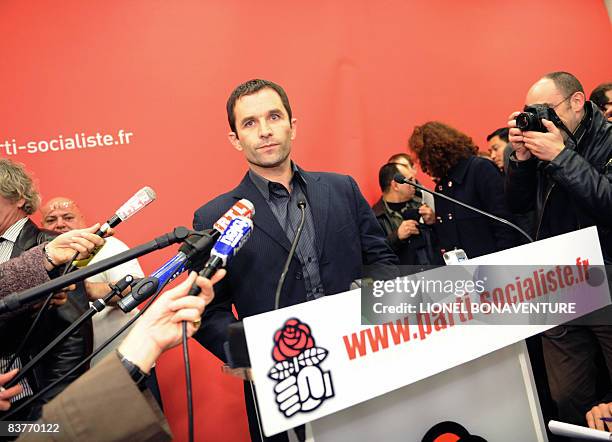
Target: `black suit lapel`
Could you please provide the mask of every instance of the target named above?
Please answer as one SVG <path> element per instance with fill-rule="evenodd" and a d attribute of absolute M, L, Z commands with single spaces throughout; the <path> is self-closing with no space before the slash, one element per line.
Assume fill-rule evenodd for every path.
<path fill-rule="evenodd" d="M 36 242 L 36 238 L 39 232 L 38 227 L 29 219 L 24 225 L 16 240 L 11 253 L 11 259 L 19 256 L 25 251 L 37 245 Z"/>
<path fill-rule="evenodd" d="M 255 207 L 255 215 L 252 219 L 256 230 L 260 230 L 266 233 L 270 238 L 278 243 L 288 252 L 291 245 L 284 231 L 269 207 L 267 202 L 259 191 L 252 182 L 247 173 L 238 187 L 234 190 L 234 197 L 237 199 L 245 198 L 251 201 Z"/>
<path fill-rule="evenodd" d="M 319 176 L 303 171 L 299 169 L 307 184 L 307 195 L 313 220 L 316 235 L 316 242 L 318 257 L 320 259 L 323 249 L 324 241 L 326 236 L 328 213 L 329 215 L 330 193 L 329 186 L 321 180 Z"/>

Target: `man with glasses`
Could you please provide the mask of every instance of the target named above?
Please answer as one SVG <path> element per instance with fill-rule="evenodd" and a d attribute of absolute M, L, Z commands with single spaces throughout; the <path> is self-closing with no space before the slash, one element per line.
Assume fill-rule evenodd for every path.
<path fill-rule="evenodd" d="M 519 214 L 535 208 L 538 217 L 536 239 L 547 238 L 590 226 L 597 226 L 605 264 L 612 264 L 612 127 L 598 107 L 586 100 L 582 85 L 572 74 L 565 72 L 553 72 L 539 79 L 527 92 L 526 105 L 543 104 L 549 106 L 549 116 L 557 122 L 541 119 L 546 132 L 522 131 L 516 127 L 517 111 L 511 114 L 509 124 L 509 139 L 513 147 L 506 178 L 506 197 L 511 210 Z M 608 325 L 583 326 L 565 325 L 548 330 L 543 338 L 543 348 L 551 394 L 557 405 L 560 419 L 585 426 L 585 412 L 599 397 L 596 388 L 597 370 L 596 361 L 598 352 L 602 354 L 607 365 L 606 376 L 612 380 L 612 328 Z"/>

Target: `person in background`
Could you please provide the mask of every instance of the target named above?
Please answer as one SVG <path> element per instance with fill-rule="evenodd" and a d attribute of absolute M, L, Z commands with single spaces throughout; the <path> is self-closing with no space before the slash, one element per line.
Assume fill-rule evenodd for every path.
<path fill-rule="evenodd" d="M 608 120 L 608 121 L 612 121 L 612 83 L 603 83 L 595 88 L 591 93 L 589 100 L 595 104 L 604 114 Z"/>
<path fill-rule="evenodd" d="M 64 197 L 54 197 L 45 203 L 40 210 L 42 217 L 42 224 L 44 228 L 58 233 L 63 233 L 75 229 L 82 229 L 86 224 L 85 218 L 79 206 L 72 199 Z M 136 259 L 117 266 L 86 279 L 85 289 L 90 302 L 103 297 L 111 290 L 108 284 L 113 284 L 120 280 L 127 275 L 132 275 L 135 279 L 144 277 L 144 272 Z M 118 330 L 126 324 L 138 311 L 133 311 L 128 314 L 123 313 L 117 306 L 111 303 L 102 311 L 93 316 L 93 347 L 97 348 Z M 128 250 L 128 246 L 116 237 L 108 237 L 104 246 L 90 261 L 90 265 Z M 91 360 L 93 366 L 107 354 L 113 351 L 121 340 L 117 339 Z"/>
<path fill-rule="evenodd" d="M 28 250 L 46 242 L 58 235 L 53 232 L 41 230 L 30 218 L 40 204 L 40 197 L 31 177 L 22 165 L 9 159 L 0 159 L 0 264 L 18 256 Z M 22 345 L 23 339 L 32 324 L 36 311 L 30 309 L 22 314 L 0 322 L 0 373 L 24 366 L 49 343 L 86 310 L 87 300 L 75 291 L 66 300 L 63 305 L 53 306 L 45 311 L 26 344 Z M 20 381 L 24 391 L 15 399 L 24 400 L 65 374 L 90 353 L 91 324 L 85 324 L 56 347 Z M 74 373 L 46 393 L 14 419 L 16 420 L 38 419 L 42 405 L 57 395 L 73 380 L 89 368 L 85 365 L 80 371 Z M 56 268 L 51 275 L 58 276 L 61 270 Z"/>
<path fill-rule="evenodd" d="M 502 218 L 509 219 L 510 213 L 505 205 L 502 176 L 493 162 L 477 156 L 478 149 L 469 136 L 441 122 L 431 121 L 415 128 L 409 140 L 409 146 L 418 159 L 423 171 L 433 177 L 436 184 L 435 190 L 463 202 Z M 463 249 L 469 259 L 509 248 L 519 244 L 519 239 L 514 231 L 503 224 L 441 198 L 435 198 L 436 216 L 435 230 L 437 235 L 441 254 L 456 249 Z"/>
<path fill-rule="evenodd" d="M 504 172 L 507 168 L 507 164 L 509 156 L 512 151 L 512 147 L 509 145 L 508 136 L 509 129 L 505 127 L 496 130 L 487 136 L 486 140 L 489 147 L 489 155 L 501 172 Z"/>
<path fill-rule="evenodd" d="M 398 256 L 401 265 L 425 265 L 442 264 L 439 254 L 434 248 L 434 240 L 432 228 L 436 218 L 433 209 L 422 203 L 420 196 L 416 196 L 416 188 L 408 184 L 400 184 L 394 181 L 395 174 L 399 173 L 411 180 L 416 180 L 416 169 L 409 159 L 403 158 L 404 162 L 390 162 L 382 166 L 379 172 L 379 183 L 382 193 L 381 197 L 372 208 L 387 237 L 387 241 L 393 250 Z"/>

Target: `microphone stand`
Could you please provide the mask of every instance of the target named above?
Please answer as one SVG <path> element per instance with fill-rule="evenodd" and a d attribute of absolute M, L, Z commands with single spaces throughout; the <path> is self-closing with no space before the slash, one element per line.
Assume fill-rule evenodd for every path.
<path fill-rule="evenodd" d="M 14 378 L 5 385 L 4 388 L 9 388 L 17 384 L 39 361 L 65 338 L 71 334 L 85 322 L 96 314 L 100 312 L 106 307 L 108 302 L 115 296 L 119 296 L 134 280 L 133 275 L 127 275 L 115 284 L 110 285 L 111 290 L 101 299 L 96 300 L 91 306 L 89 310 L 85 312 L 42 350 L 23 367 Z"/>
<path fill-rule="evenodd" d="M 94 264 L 65 275 L 59 277 L 37 286 L 19 293 L 15 293 L 0 299 L 0 314 L 18 310 L 22 305 L 36 301 L 44 297 L 45 294 L 55 291 L 91 276 L 144 255 L 184 240 L 189 236 L 190 231 L 184 227 L 177 227 L 171 232 L 163 235 L 151 241 Z"/>
<path fill-rule="evenodd" d="M 110 285 L 111 291 L 101 299 L 96 300 L 87 312 L 85 312 L 23 367 L 19 372 L 4 388 L 9 388 L 18 383 L 32 367 L 36 365 L 42 358 L 66 337 L 90 318 L 104 309 L 109 301 L 115 296 L 120 296 L 123 291 L 135 281 L 131 275 L 127 275 L 114 285 Z M 191 267 L 194 261 L 201 257 L 207 247 L 211 244 L 210 235 L 198 233 L 184 239 L 184 243 L 181 249 L 186 255 L 187 259 L 181 271 Z M 125 311 L 130 311 L 141 302 L 160 292 L 163 288 L 172 278 L 165 278 L 160 283 L 160 279 L 155 277 L 147 277 L 135 283 L 133 290 L 137 292 L 138 296 L 133 302 L 130 309 Z M 179 229 L 185 229 L 179 226 L 175 231 Z"/>
<path fill-rule="evenodd" d="M 435 192 L 407 179 L 401 173 L 396 173 L 393 180 L 401 184 L 408 184 L 416 188 L 438 197 L 449 201 L 485 216 L 507 225 L 519 232 L 531 242 L 535 241 L 523 230 L 509 221 L 489 213 L 441 193 Z"/>

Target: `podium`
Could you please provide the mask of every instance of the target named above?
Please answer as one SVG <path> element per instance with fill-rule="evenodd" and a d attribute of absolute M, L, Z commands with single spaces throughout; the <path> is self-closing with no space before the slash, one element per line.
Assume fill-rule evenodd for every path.
<path fill-rule="evenodd" d="M 456 422 L 473 435 L 479 436 L 491 442 L 512 442 L 521 441 L 538 442 L 547 441 L 546 433 L 525 343 L 521 341 L 507 347 L 379 397 L 311 422 L 313 442 L 336 442 L 377 441 L 392 442 L 419 441 L 437 424 L 448 421 Z"/>
<path fill-rule="evenodd" d="M 537 295 L 554 303 L 575 303 L 574 309 L 555 324 L 492 325 L 480 322 L 468 314 L 458 314 L 456 321 L 437 317 L 427 326 L 408 317 L 375 325 L 361 325 L 362 292 L 355 290 L 251 317 L 245 318 L 244 327 L 263 432 L 268 436 L 310 422 L 314 441 L 408 441 L 435 440 L 434 432 L 450 428 L 492 441 L 546 441 L 546 436 L 526 349 L 523 340 L 563 322 L 572 320 L 611 304 L 605 273 L 596 284 L 576 279 L 574 286 Z M 592 268 L 603 263 L 596 228 L 589 228 L 470 260 L 465 265 L 554 265 L 568 267 L 586 259 Z M 511 272 L 501 272 L 501 279 L 521 280 Z"/>

